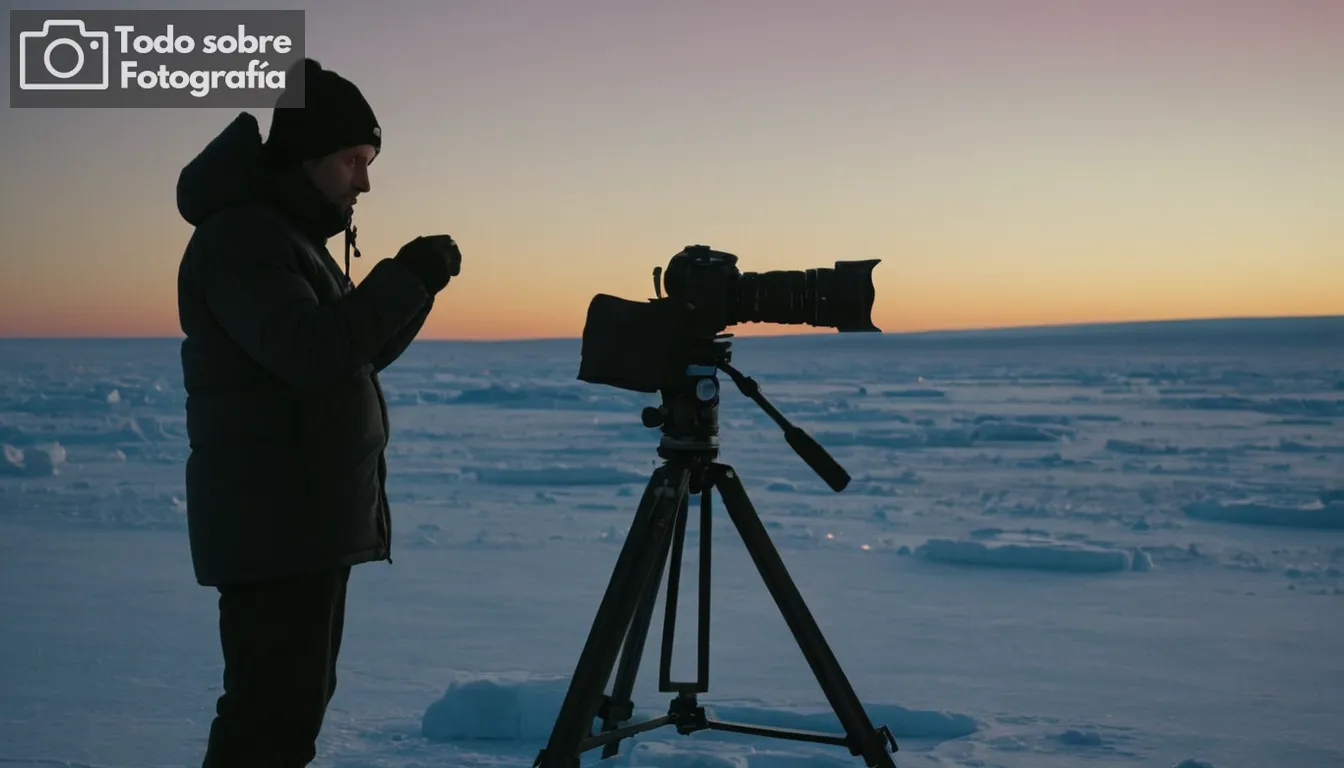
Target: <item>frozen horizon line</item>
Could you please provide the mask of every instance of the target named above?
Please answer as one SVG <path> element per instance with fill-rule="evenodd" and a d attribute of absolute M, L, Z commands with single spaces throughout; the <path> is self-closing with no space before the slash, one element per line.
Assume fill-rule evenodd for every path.
<path fill-rule="evenodd" d="M 1110 321 L 1047 323 L 903 331 L 884 331 L 879 334 L 858 333 L 854 335 L 908 338 L 935 336 L 953 338 L 961 336 L 1010 335 L 1022 333 L 1080 332 L 1191 326 L 1250 324 L 1260 326 L 1297 322 L 1344 323 L 1344 314 L 1308 314 L 1304 315 L 1244 315 Z M 184 335 L 53 335 L 47 336 L 11 335 L 0 332 L 0 341 L 180 341 Z M 548 341 L 580 341 L 580 335 L 560 336 L 528 336 L 485 338 L 461 337 L 420 337 L 416 343 L 490 344 Z M 796 339 L 825 334 L 825 330 L 794 333 L 743 334 L 740 329 L 758 326 L 783 327 L 777 324 L 753 324 L 729 327 L 735 338 L 772 339 Z"/>

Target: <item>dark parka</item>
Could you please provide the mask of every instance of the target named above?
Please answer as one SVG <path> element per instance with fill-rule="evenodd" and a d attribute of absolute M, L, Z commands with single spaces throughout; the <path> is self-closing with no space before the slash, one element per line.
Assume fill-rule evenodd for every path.
<path fill-rule="evenodd" d="M 186 468 L 187 521 L 196 580 L 206 586 L 263 581 L 390 557 L 391 520 L 386 491 L 389 422 L 377 373 L 398 358 L 421 328 L 434 301 L 414 274 L 390 258 L 377 263 L 358 287 L 352 287 L 326 248 L 326 239 L 346 230 L 347 217 L 315 188 L 299 168 L 277 173 L 263 163 L 261 138 L 255 117 L 243 112 L 181 171 L 177 189 L 178 212 L 195 228 L 183 255 L 178 276 L 179 319 L 186 337 L 181 347 L 190 453 Z"/>

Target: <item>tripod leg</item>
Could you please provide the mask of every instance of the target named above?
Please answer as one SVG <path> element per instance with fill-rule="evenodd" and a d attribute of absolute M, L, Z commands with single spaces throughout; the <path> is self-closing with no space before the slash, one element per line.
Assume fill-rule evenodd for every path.
<path fill-rule="evenodd" d="M 689 505 L 689 499 L 685 499 L 675 526 L 669 555 L 667 596 L 663 623 L 662 648 L 659 670 L 659 691 L 674 691 L 674 684 L 670 679 L 670 671 L 675 634 L 676 616 L 680 591 L 681 567 L 684 554 L 683 550 Z"/>
<path fill-rule="evenodd" d="M 699 604 L 697 635 L 697 677 L 695 682 L 679 682 L 671 679 L 671 649 L 674 642 L 677 603 L 680 584 L 680 574 L 689 504 L 683 505 L 682 516 L 678 519 L 671 557 L 668 585 L 668 596 L 663 627 L 663 653 L 660 666 L 659 691 L 686 694 L 707 693 L 709 670 L 710 566 L 712 487 L 706 487 L 700 490 L 700 515 Z"/>
<path fill-rule="evenodd" d="M 895 764 L 886 747 L 887 742 L 874 727 L 828 644 L 767 532 L 735 471 L 731 466 L 716 463 L 714 477 L 725 507 L 806 660 L 846 733 L 852 753 L 862 756 L 868 766 L 894 768 Z"/>
<path fill-rule="evenodd" d="M 691 475 L 689 469 L 673 470 L 664 465 L 653 470 L 582 651 L 548 743 L 534 762 L 534 766 L 578 767 L 581 742 L 590 734 L 605 688 L 641 598 L 660 561 L 657 555 L 665 553 L 672 523 L 687 494 Z"/>
<path fill-rule="evenodd" d="M 688 509 L 688 496 L 682 496 L 674 526 L 673 535 L 666 539 L 662 550 L 658 556 L 654 572 L 648 583 L 627 636 L 613 684 L 612 692 L 606 703 L 607 711 L 603 720 L 602 731 L 610 731 L 633 717 L 632 692 L 645 645 L 665 566 L 670 556 L 667 548 L 679 553 Z M 603 750 L 603 758 L 615 757 L 619 751 L 620 739 L 606 743 Z M 675 607 L 676 593 L 669 583 L 668 604 Z M 673 562 L 673 580 L 677 570 Z"/>

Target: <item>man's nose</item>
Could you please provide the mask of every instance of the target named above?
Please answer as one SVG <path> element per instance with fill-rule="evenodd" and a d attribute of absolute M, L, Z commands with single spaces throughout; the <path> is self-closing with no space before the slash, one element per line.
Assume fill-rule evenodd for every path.
<path fill-rule="evenodd" d="M 353 184 L 356 190 L 362 193 L 366 193 L 371 190 L 371 186 L 368 171 L 366 167 L 359 167 L 354 175 Z"/>

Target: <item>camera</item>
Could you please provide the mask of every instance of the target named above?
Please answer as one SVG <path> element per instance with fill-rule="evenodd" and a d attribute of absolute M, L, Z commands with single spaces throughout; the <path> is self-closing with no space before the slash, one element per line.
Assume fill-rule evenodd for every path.
<path fill-rule="evenodd" d="M 748 323 L 792 324 L 831 328 L 841 331 L 877 331 L 870 318 L 874 296 L 871 273 L 880 260 L 837 262 L 834 268 L 757 272 L 740 272 L 735 254 L 715 250 L 703 245 L 692 245 L 673 256 L 663 276 L 663 286 L 669 299 L 686 301 L 697 309 L 694 323 L 707 335 L 735 324 Z M 655 268 L 655 282 L 660 271 Z"/>
<path fill-rule="evenodd" d="M 19 74 L 18 85 L 21 90 L 107 90 L 109 86 L 109 34 L 105 31 L 89 31 L 82 20 L 68 19 L 51 19 L 44 21 L 41 31 L 24 31 L 20 33 L 18 57 Z"/>
<path fill-rule="evenodd" d="M 881 332 L 870 320 L 875 294 L 871 276 L 880 259 L 835 262 L 834 268 L 742 272 L 736 255 L 704 245 L 689 245 L 672 257 L 666 269 L 654 268 L 656 299 L 640 302 L 600 293 L 590 301 L 582 337 L 579 380 L 649 394 L 683 375 L 698 342 L 710 340 L 729 326 L 746 323 L 792 324 L 835 329 L 841 332 Z"/>

